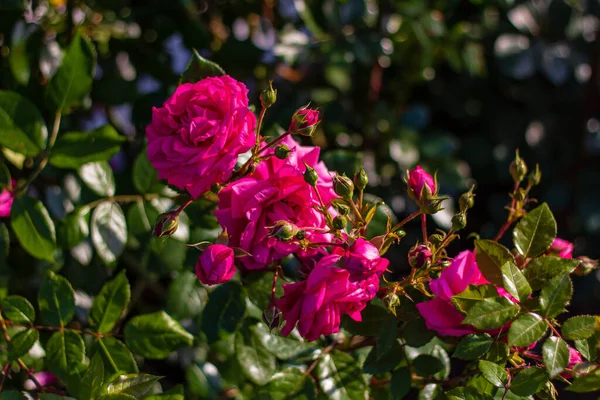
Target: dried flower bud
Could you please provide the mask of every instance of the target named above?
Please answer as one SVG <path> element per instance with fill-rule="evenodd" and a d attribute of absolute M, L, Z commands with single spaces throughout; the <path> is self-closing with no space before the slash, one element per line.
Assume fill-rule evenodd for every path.
<path fill-rule="evenodd" d="M 409 252 L 408 255 L 408 260 L 411 267 L 415 269 L 426 268 L 431 264 L 433 254 L 427 245 L 422 244 L 414 246 Z"/>
<path fill-rule="evenodd" d="M 178 227 L 178 221 L 179 215 L 176 211 L 171 211 L 166 213 L 160 214 L 157 218 L 153 232 L 155 237 L 169 237 L 173 235 L 176 231 Z"/>
<path fill-rule="evenodd" d="M 308 164 L 304 163 L 305 167 L 304 178 L 305 182 L 314 187 L 316 187 L 317 182 L 319 177 L 318 174 L 315 169 L 309 166 Z"/>
<path fill-rule="evenodd" d="M 280 145 L 275 148 L 275 152 L 274 153 L 277 158 L 282 159 L 282 160 L 287 158 L 291 152 L 291 151 L 287 145 Z"/>
<path fill-rule="evenodd" d="M 368 183 L 368 176 L 362 165 L 361 165 L 359 170 L 356 174 L 354 178 L 354 181 L 357 188 L 362 191 L 363 190 L 367 187 Z"/>
<path fill-rule="evenodd" d="M 273 88 L 272 83 L 272 81 L 269 81 L 269 88 L 266 89 L 261 92 L 260 97 L 261 105 L 263 109 L 267 109 L 275 103 L 277 99 L 277 90 Z"/>
<path fill-rule="evenodd" d="M 467 223 L 467 218 L 466 213 L 462 212 L 455 214 L 452 219 L 452 228 L 454 231 L 458 231 L 465 228 Z"/>
<path fill-rule="evenodd" d="M 348 200 L 352 198 L 354 189 L 354 184 L 351 179 L 346 176 L 345 174 L 343 175 L 336 174 L 333 179 L 334 183 L 334 189 L 335 193 L 344 199 Z"/>
<path fill-rule="evenodd" d="M 341 215 L 337 215 L 333 220 L 333 228 L 337 230 L 341 230 L 346 228 L 347 224 L 347 220 L 345 216 Z"/>
<path fill-rule="evenodd" d="M 527 166 L 525 162 L 519 155 L 517 150 L 515 158 L 511 164 L 509 170 L 512 177 L 515 183 L 520 183 L 524 179 L 526 175 L 528 170 Z"/>
<path fill-rule="evenodd" d="M 293 239 L 299 230 L 296 225 L 284 220 L 279 220 L 273 227 L 269 233 L 269 237 L 274 237 L 282 241 L 289 241 Z"/>

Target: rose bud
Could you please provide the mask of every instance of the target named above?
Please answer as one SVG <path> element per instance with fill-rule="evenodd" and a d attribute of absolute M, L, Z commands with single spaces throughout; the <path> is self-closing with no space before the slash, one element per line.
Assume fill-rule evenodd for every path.
<path fill-rule="evenodd" d="M 525 162 L 519 155 L 517 150 L 515 158 L 509 167 L 509 171 L 515 183 L 520 183 L 524 179 L 526 174 L 527 174 L 528 170 L 527 166 Z"/>
<path fill-rule="evenodd" d="M 158 238 L 163 237 L 169 237 L 173 235 L 176 231 L 178 227 L 178 221 L 179 215 L 176 211 L 171 211 L 166 213 L 160 214 L 157 218 L 154 229 L 153 230 L 154 236 Z"/>
<path fill-rule="evenodd" d="M 316 187 L 319 176 L 315 169 L 309 166 L 308 164 L 304 163 L 306 169 L 305 170 L 304 174 L 303 174 L 305 182 L 314 187 Z"/>
<path fill-rule="evenodd" d="M 314 133 L 319 122 L 319 113 L 317 110 L 311 109 L 305 106 L 296 111 L 293 116 L 290 125 L 288 129 L 292 134 L 299 134 L 305 136 L 312 136 Z"/>
<path fill-rule="evenodd" d="M 282 241 L 288 241 L 292 240 L 299 231 L 298 227 L 290 222 L 284 220 L 280 220 L 273 226 L 269 235 L 270 237 L 274 237 Z"/>
<path fill-rule="evenodd" d="M 408 194 L 413 200 L 418 201 L 422 199 L 422 197 L 427 197 L 438 192 L 434 178 L 419 165 L 412 170 L 408 172 L 407 187 L 408 185 Z"/>
<path fill-rule="evenodd" d="M 282 159 L 282 160 L 287 158 L 291 152 L 290 148 L 286 145 L 280 145 L 275 148 L 275 152 L 274 153 L 277 158 Z"/>
<path fill-rule="evenodd" d="M 342 175 L 336 174 L 333 179 L 334 183 L 334 190 L 336 194 L 345 199 L 348 200 L 352 198 L 354 189 L 354 184 L 351 179 L 346 176 L 347 175 Z"/>
<path fill-rule="evenodd" d="M 271 331 L 279 326 L 280 322 L 280 318 L 281 312 L 275 305 L 270 305 L 263 313 L 262 317 L 263 321 Z"/>
<path fill-rule="evenodd" d="M 414 246 L 409 252 L 408 255 L 408 260 L 411 267 L 415 269 L 419 269 L 424 267 L 428 267 L 431 263 L 432 257 L 432 253 L 428 246 L 422 244 Z"/>
<path fill-rule="evenodd" d="M 269 81 L 269 88 L 262 91 L 260 95 L 260 99 L 262 108 L 265 109 L 269 108 L 271 106 L 276 102 L 277 98 L 277 90 L 273 88 L 272 83 L 272 81 Z"/>
<path fill-rule="evenodd" d="M 361 165 L 359 170 L 356 174 L 354 180 L 356 186 L 359 190 L 363 190 L 367 187 L 368 183 L 368 176 L 362 165 Z"/>
<path fill-rule="evenodd" d="M 198 279 L 203 283 L 207 285 L 211 285 L 220 284 L 226 282 L 232 278 L 236 271 L 234 259 L 235 259 L 234 251 L 230 247 L 220 244 L 213 244 L 206 248 L 199 258 L 195 268 Z"/>

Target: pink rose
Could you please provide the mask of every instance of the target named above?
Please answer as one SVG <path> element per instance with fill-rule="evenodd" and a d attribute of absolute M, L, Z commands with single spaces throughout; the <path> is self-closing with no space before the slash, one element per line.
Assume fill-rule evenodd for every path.
<path fill-rule="evenodd" d="M 456 256 L 451 265 L 442 271 L 439 277 L 430 281 L 430 289 L 437 297 L 431 300 L 415 305 L 425 320 L 426 326 L 444 336 L 462 336 L 468 334 L 477 332 L 476 329 L 468 325 L 461 324 L 465 317 L 454 307 L 451 301 L 452 296 L 461 293 L 470 285 L 479 285 L 489 283 L 482 275 L 476 263 L 474 253 L 470 251 L 463 251 Z M 506 296 L 510 296 L 504 291 L 497 288 L 499 295 Z"/>
<path fill-rule="evenodd" d="M 312 136 L 316 127 L 319 122 L 319 111 L 305 107 L 298 110 L 293 116 L 288 130 L 294 134 L 299 134 L 307 136 Z"/>
<path fill-rule="evenodd" d="M 583 359 L 579 351 L 569 346 L 569 366 L 572 366 L 579 363 L 583 362 Z"/>
<path fill-rule="evenodd" d="M 169 184 L 188 191 L 192 197 L 196 198 L 211 187 L 212 183 L 222 183 L 228 179 L 235 166 L 239 154 L 246 152 L 255 144 L 256 117 L 248 108 L 247 90 L 244 84 L 228 76 L 208 77 L 196 83 L 186 83 L 179 86 L 171 97 L 159 108 L 153 108 L 152 122 L 146 129 L 148 141 L 148 156 L 160 179 L 166 179 Z"/>
<path fill-rule="evenodd" d="M 8 189 L 5 189 L 0 192 L 0 217 L 9 217 L 14 199 L 12 190 Z M 16 181 L 11 179 L 11 187 L 13 190 L 16 186 Z"/>
<path fill-rule="evenodd" d="M 343 265 L 350 273 L 350 281 L 354 281 L 367 279 L 374 275 L 381 276 L 385 271 L 389 264 L 389 260 L 381 257 L 379 251 L 374 245 L 362 238 L 358 238 L 346 251 L 337 246 L 334 250 L 334 254 L 343 256 Z"/>
<path fill-rule="evenodd" d="M 232 278 L 236 271 L 234 259 L 234 251 L 230 247 L 220 244 L 213 244 L 205 249 L 199 258 L 195 268 L 197 276 L 201 282 L 207 285 L 211 285 L 220 284 L 226 282 Z"/>
<path fill-rule="evenodd" d="M 59 382 L 58 378 L 51 372 L 47 371 L 44 371 L 33 374 L 33 375 L 41 387 L 51 386 Z M 29 379 L 24 382 L 24 389 L 31 391 L 36 390 L 37 386 L 33 380 Z"/>
<path fill-rule="evenodd" d="M 270 231 L 281 221 L 286 221 L 302 230 L 306 230 L 306 238 L 314 242 L 330 241 L 333 235 L 309 229 L 314 228 L 327 230 L 325 217 L 313 207 L 320 204 L 314 188 L 305 182 L 303 175 L 305 168 L 304 163 L 315 168 L 318 175 L 317 188 L 326 204 L 335 197 L 332 187 L 332 180 L 324 164 L 318 161 L 319 148 L 301 146 L 289 137 L 281 141 L 292 150 L 284 161 L 273 156 L 259 164 L 253 174 L 238 180 L 227 186 L 218 194 L 219 200 L 218 208 L 215 212 L 218 221 L 229 235 L 229 245 L 240 248 L 253 255 L 239 259 L 247 269 L 262 269 L 288 255 L 300 250 L 299 246 L 291 241 L 285 241 L 269 236 Z M 312 250 L 302 255 L 310 255 L 317 250 Z"/>
<path fill-rule="evenodd" d="M 431 195 L 437 192 L 436 184 L 432 176 L 425 171 L 422 167 L 418 165 L 413 170 L 409 171 L 407 183 L 408 188 L 409 196 L 415 200 L 420 200 L 423 190 L 427 190 Z"/>
<path fill-rule="evenodd" d="M 361 312 L 369 301 L 376 295 L 379 281 L 377 277 L 357 282 L 351 282 L 349 271 L 334 266 L 341 256 L 335 255 L 330 255 L 322 258 L 311 271 L 305 281 L 288 284 L 284 284 L 284 294 L 276 303 L 282 312 L 286 323 L 281 332 L 282 335 L 287 336 L 297 324 L 299 333 L 309 341 L 315 341 L 321 334 L 326 335 L 338 332 L 342 315 L 346 314 L 356 321 L 361 321 Z"/>
<path fill-rule="evenodd" d="M 549 254 L 557 255 L 558 257 L 565 258 L 572 258 L 572 253 L 574 248 L 573 244 L 565 240 L 559 238 L 555 238 L 551 246 L 548 251 Z"/>

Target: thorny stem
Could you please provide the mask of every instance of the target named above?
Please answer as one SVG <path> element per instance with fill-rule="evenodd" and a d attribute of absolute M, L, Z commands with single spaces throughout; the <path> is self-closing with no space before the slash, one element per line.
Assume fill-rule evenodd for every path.
<path fill-rule="evenodd" d="M 333 350 L 338 343 L 337 340 L 337 335 L 333 343 L 326 347 L 316 360 L 310 365 L 303 375 L 305 379 L 314 369 L 320 360 L 326 355 Z"/>
<path fill-rule="evenodd" d="M 253 153 L 258 154 L 258 151 L 260 147 L 260 133 L 264 117 L 266 112 L 266 108 L 262 108 L 259 117 L 256 128 L 256 140 L 255 145 L 253 151 Z"/>
<path fill-rule="evenodd" d="M 365 221 L 363 216 L 356 204 L 352 198 L 350 198 L 349 201 L 350 206 L 352 207 L 353 211 L 357 218 L 361 223 L 364 223 Z"/>
<path fill-rule="evenodd" d="M 256 152 L 255 156 L 256 156 L 260 155 L 263 151 L 273 146 L 281 141 L 288 136 L 290 136 L 292 132 L 288 130 L 283 134 L 268 142 L 261 148 Z"/>
<path fill-rule="evenodd" d="M 425 214 L 421 214 L 421 228 L 423 237 L 423 241 L 426 245 L 428 243 L 427 226 L 427 215 Z"/>
<path fill-rule="evenodd" d="M 178 214 L 180 214 L 185 208 L 191 204 L 194 200 L 193 198 L 190 198 L 176 210 L 174 211 Z"/>
<path fill-rule="evenodd" d="M 506 231 L 512 224 L 515 220 L 514 217 L 516 202 L 515 197 L 513 196 L 510 207 L 509 214 L 509 215 L 506 221 L 496 236 L 493 240 L 497 242 L 499 240 L 500 240 Z M 515 183 L 515 185 L 513 189 L 513 194 L 516 193 L 519 187 L 519 183 Z"/>
<path fill-rule="evenodd" d="M 407 223 L 421 214 L 421 211 L 419 210 L 415 212 L 406 217 L 406 218 L 399 223 L 394 226 L 391 230 L 393 232 L 397 231 L 399 229 Z"/>

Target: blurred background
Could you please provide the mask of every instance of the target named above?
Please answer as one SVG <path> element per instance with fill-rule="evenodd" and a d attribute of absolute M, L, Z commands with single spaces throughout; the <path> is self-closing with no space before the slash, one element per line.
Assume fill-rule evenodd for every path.
<path fill-rule="evenodd" d="M 494 236 L 504 221 L 512 183 L 508 168 L 517 148 L 531 169 L 539 162 L 543 181 L 532 193 L 540 200 L 548 202 L 558 221 L 560 237 L 575 242 L 575 254 L 600 259 L 600 41 L 600 2 L 596 0 L 322 0 L 150 0 L 46 1 L 0 0 L 0 89 L 16 90 L 32 98 L 58 65 L 67 36 L 60 34 L 76 23 L 91 37 L 99 53 L 95 81 L 84 112 L 77 112 L 65 121 L 65 129 L 90 130 L 109 122 L 130 140 L 112 161 L 120 192 L 127 193 L 133 161 L 144 145 L 144 130 L 150 119 L 152 106 L 161 105 L 175 88 L 192 55 L 192 49 L 221 65 L 225 71 L 248 86 L 251 102 L 258 105 L 258 95 L 272 79 L 279 99 L 266 115 L 265 130 L 272 133 L 287 126 L 295 109 L 308 103 L 321 109 L 323 120 L 316 135 L 305 144 L 319 145 L 328 167 L 351 175 L 361 161 L 371 178 L 368 191 L 384 200 L 397 220 L 416 210 L 406 195 L 402 178 L 405 170 L 421 163 L 429 172 L 439 171 L 440 192 L 456 198 L 472 184 L 476 184 L 476 201 L 460 246 L 473 246 L 466 234 L 476 232 L 486 239 Z M 191 268 L 197 255 L 187 253 L 184 244 L 159 245 L 130 228 L 141 244 L 149 242 L 150 252 L 129 245 L 123 260 L 145 277 L 144 287 L 133 287 L 139 309 L 154 310 L 164 299 L 161 294 L 174 271 Z M 63 271 L 78 288 L 95 294 L 106 277 L 102 263 L 94 263 L 91 256 L 64 260 Z M 600 273 L 585 279 L 575 277 L 574 313 L 600 313 Z M 400 275 L 407 271 L 406 250 L 419 236 L 418 224 L 408 227 L 406 246 L 389 253 L 393 270 Z M 197 222 L 189 236 L 202 240 L 215 231 L 215 223 L 198 205 L 187 214 Z M 24 292 L 35 274 L 33 266 L 25 266 L 4 281 Z M 447 202 L 447 212 L 437 215 L 429 228 L 448 228 L 455 203 Z M 62 204 L 66 195 L 58 190 L 45 193 L 47 203 Z M 50 169 L 45 178 L 50 185 L 70 179 Z M 49 207 L 55 218 L 61 218 L 66 211 L 60 207 Z M 128 212 L 128 225 L 135 226 L 137 214 Z M 385 213 L 381 212 L 379 230 L 384 227 Z"/>

